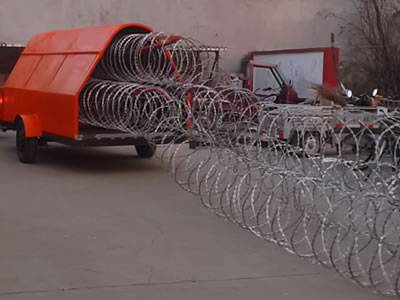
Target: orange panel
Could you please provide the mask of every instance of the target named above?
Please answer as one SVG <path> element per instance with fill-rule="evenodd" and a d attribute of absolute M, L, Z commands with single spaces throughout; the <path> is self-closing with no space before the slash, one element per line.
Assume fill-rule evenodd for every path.
<path fill-rule="evenodd" d="M 77 107 L 78 101 L 76 98 L 71 98 L 71 96 L 67 96 L 62 94 L 52 94 L 52 93 L 45 96 L 52 100 L 49 106 L 49 101 L 43 101 L 43 107 L 40 115 L 43 129 L 46 132 L 55 134 L 59 136 L 71 137 L 71 138 L 75 137 L 78 133 L 78 111 Z"/>
<path fill-rule="evenodd" d="M 37 36 L 32 39 L 28 44 L 24 54 L 49 54 L 53 53 L 76 52 L 96 52 L 100 51 L 103 45 L 100 43 L 104 42 L 111 32 L 109 27 L 106 31 L 102 33 L 105 35 L 101 36 L 97 35 L 100 40 L 94 39 L 88 32 L 94 32 L 87 29 L 77 30 L 72 30 L 61 32 L 56 32 L 44 33 Z M 78 45 L 77 40 L 79 39 L 79 35 L 84 35 L 87 39 L 86 43 L 83 45 Z"/>
<path fill-rule="evenodd" d="M 147 32 L 152 31 L 147 27 L 142 25 L 128 24 L 123 25 L 108 25 L 84 28 L 82 28 L 51 32 L 39 34 L 30 41 L 25 49 L 24 54 L 38 54 L 63 53 L 67 52 L 71 53 L 98 52 L 102 51 L 107 44 L 110 38 L 114 36 L 116 32 L 120 31 L 125 28 L 131 27 L 136 28 L 143 28 L 143 32 Z"/>
<path fill-rule="evenodd" d="M 49 86 L 59 71 L 66 58 L 65 55 L 49 55 L 47 56 L 43 56 L 32 75 L 25 86 L 26 89 L 30 90 L 34 90 L 47 92 L 49 90 Z"/>
<path fill-rule="evenodd" d="M 66 57 L 65 61 L 59 70 L 57 74 L 53 77 L 53 81 L 51 83 L 47 88 L 47 91 L 54 93 L 69 95 L 78 95 L 82 84 L 86 82 L 87 75 L 91 69 L 95 64 L 98 55 L 86 54 L 82 54 L 80 55 L 70 55 Z"/>
<path fill-rule="evenodd" d="M 42 58 L 41 56 L 21 56 L 17 63 L 12 72 L 9 76 L 4 86 L 6 88 L 12 87 L 17 88 L 25 88 L 26 83 L 28 82 L 38 64 Z"/>

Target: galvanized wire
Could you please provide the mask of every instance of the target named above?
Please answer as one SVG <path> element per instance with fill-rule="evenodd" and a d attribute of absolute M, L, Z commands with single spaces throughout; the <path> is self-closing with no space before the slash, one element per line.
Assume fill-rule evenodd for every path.
<path fill-rule="evenodd" d="M 123 36 L 117 39 L 110 45 L 97 69 L 94 76 L 98 78 L 139 83 L 162 85 L 173 85 L 177 82 L 184 83 L 198 83 L 209 79 L 212 68 L 212 62 L 209 53 L 199 51 L 200 44 L 192 39 L 184 38 L 180 36 L 168 35 L 158 32 L 144 35 L 142 34 L 132 34 Z"/>
<path fill-rule="evenodd" d="M 260 101 L 250 91 L 220 85 L 209 87 L 208 58 L 203 61 L 192 40 L 154 33 L 147 35 L 130 35 L 121 37 L 113 43 L 95 74 L 98 78 L 90 81 L 81 94 L 80 105 L 81 122 L 94 126 L 118 130 L 143 137 L 154 143 L 164 142 L 160 149 L 161 158 L 167 163 L 177 183 L 186 190 L 198 196 L 207 208 L 265 240 L 275 243 L 291 253 L 332 268 L 344 277 L 382 294 L 400 296 L 400 171 L 400 113 L 375 109 L 274 105 Z M 195 142 L 199 148 L 189 150 L 188 143 L 183 141 Z"/>

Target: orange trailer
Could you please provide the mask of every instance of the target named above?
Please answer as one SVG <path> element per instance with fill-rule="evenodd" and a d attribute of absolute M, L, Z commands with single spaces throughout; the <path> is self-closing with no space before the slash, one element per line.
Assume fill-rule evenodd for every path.
<path fill-rule="evenodd" d="M 27 45 L 5 83 L 0 89 L 0 123 L 4 130 L 16 130 L 16 142 L 18 157 L 24 163 L 32 163 L 36 160 L 38 145 L 53 141 L 76 146 L 102 146 L 135 145 L 141 157 L 150 157 L 154 155 L 155 147 L 143 139 L 133 137 L 126 133 L 79 125 L 79 100 L 80 94 L 112 41 L 122 34 L 139 33 L 147 33 L 153 31 L 149 27 L 139 24 L 118 24 L 43 33 L 33 37 Z"/>

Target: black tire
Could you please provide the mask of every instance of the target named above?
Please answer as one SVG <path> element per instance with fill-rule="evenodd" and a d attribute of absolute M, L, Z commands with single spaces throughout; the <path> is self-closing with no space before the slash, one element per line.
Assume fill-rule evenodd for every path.
<path fill-rule="evenodd" d="M 144 143 L 146 144 L 137 145 L 135 146 L 137 153 L 139 157 L 144 159 L 148 159 L 152 158 L 155 155 L 157 147 L 155 144 L 151 143 Z"/>
<path fill-rule="evenodd" d="M 18 120 L 16 126 L 16 143 L 17 153 L 19 160 L 23 163 L 27 164 L 31 164 L 35 163 L 37 157 L 38 143 L 38 138 L 31 138 L 26 137 L 25 132 L 24 123 L 20 120 Z"/>

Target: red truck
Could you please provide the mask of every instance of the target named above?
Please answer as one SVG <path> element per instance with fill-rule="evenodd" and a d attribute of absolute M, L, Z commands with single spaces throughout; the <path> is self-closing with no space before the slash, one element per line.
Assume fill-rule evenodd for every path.
<path fill-rule="evenodd" d="M 338 87 L 338 66 L 340 59 L 340 48 L 329 47 L 327 48 L 315 48 L 289 49 L 266 51 L 257 51 L 250 53 L 246 61 L 247 75 L 246 87 L 262 97 L 268 99 L 269 95 L 276 96 L 275 103 L 294 104 L 301 102 L 306 99 L 315 99 L 318 95 L 310 88 L 314 85 L 322 85 L 334 89 Z M 290 79 L 290 81 L 286 80 L 284 76 Z"/>

